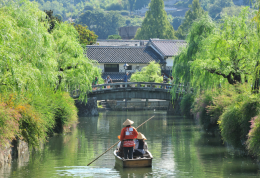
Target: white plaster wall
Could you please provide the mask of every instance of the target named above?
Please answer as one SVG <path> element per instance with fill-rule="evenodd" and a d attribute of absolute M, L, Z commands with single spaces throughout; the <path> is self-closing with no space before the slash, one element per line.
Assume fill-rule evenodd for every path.
<path fill-rule="evenodd" d="M 128 65 L 132 65 L 132 70 L 127 70 L 127 72 L 135 72 L 136 70 L 137 65 L 139 65 L 139 70 L 140 70 L 144 67 L 148 65 L 149 64 L 139 64 L 133 63 L 135 64 L 127 63 Z M 120 63 L 119 66 L 119 72 L 125 72 L 124 66 L 125 65 Z M 103 73 L 104 71 L 104 64 L 106 63 L 99 63 L 98 67 L 102 70 Z M 113 64 L 117 64 L 119 63 L 115 63 Z M 111 64 L 113 63 L 108 63 Z"/>
<path fill-rule="evenodd" d="M 173 57 L 171 58 L 167 58 L 166 61 L 166 66 L 173 66 L 174 58 Z"/>

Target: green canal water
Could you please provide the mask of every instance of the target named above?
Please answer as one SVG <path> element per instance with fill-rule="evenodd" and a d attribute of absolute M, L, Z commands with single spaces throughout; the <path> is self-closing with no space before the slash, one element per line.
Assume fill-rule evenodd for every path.
<path fill-rule="evenodd" d="M 13 161 L 11 165 L 6 167 L 0 171 L 0 177 L 31 178 L 35 178 L 62 177 L 66 178 L 71 177 L 81 178 L 88 177 L 96 177 L 100 178 L 107 177 L 129 177 L 133 178 L 154 177 L 169 177 L 184 178 L 188 177 L 199 178 L 219 178 L 223 177 L 237 178 L 260 177 L 260 168 L 254 160 L 236 152 L 232 149 L 224 145 L 220 139 L 202 132 L 198 125 L 192 120 L 174 116 L 167 116 L 165 111 L 144 111 L 118 112 L 110 111 L 112 112 L 100 113 L 100 117 L 90 117 L 80 118 L 78 126 L 71 133 L 52 137 L 45 146 L 43 150 L 33 154 L 27 158 Z M 154 156 L 152 168 L 124 169 L 116 167 L 112 149 L 90 166 L 86 165 L 112 145 L 118 141 L 117 137 L 122 129 L 122 123 L 128 118 L 136 122 L 132 125 L 136 127 L 155 114 L 155 117 L 137 130 L 141 132 L 147 137 L 148 149 Z"/>

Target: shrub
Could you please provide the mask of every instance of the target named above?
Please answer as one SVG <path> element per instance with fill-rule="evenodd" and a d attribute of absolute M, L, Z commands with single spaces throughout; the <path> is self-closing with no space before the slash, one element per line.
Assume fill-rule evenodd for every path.
<path fill-rule="evenodd" d="M 251 130 L 250 130 L 248 135 L 248 139 L 246 143 L 247 144 L 247 148 L 249 151 L 250 152 L 255 155 L 259 156 L 260 154 L 260 117 L 258 114 L 256 117 L 252 118 L 251 123 L 251 127 L 250 125 Z"/>
<path fill-rule="evenodd" d="M 222 102 L 222 106 L 226 107 L 219 110 L 223 113 L 220 117 L 219 124 L 220 124 L 221 134 L 224 140 L 229 143 L 236 147 L 244 148 L 250 128 L 250 120 L 254 117 L 258 115 L 259 111 L 260 101 L 258 95 L 252 95 L 250 91 L 250 86 L 244 85 L 238 85 L 233 88 L 234 89 L 230 88 L 226 93 L 227 98 L 219 96 L 217 104 Z"/>
<path fill-rule="evenodd" d="M 19 120 L 21 119 L 21 115 L 16 110 L 9 107 L 8 107 L 6 103 L 1 102 L 0 105 L 0 147 L 2 146 L 6 146 L 10 140 L 16 139 L 14 138 L 19 135 Z"/>
<path fill-rule="evenodd" d="M 240 121 L 242 117 L 241 106 L 238 104 L 236 103 L 227 108 L 227 109 L 221 116 L 219 122 L 220 127 L 221 131 L 221 135 L 225 141 L 231 144 L 236 147 L 241 147 L 241 139 L 240 141 L 241 130 L 239 122 L 239 119 Z"/>
<path fill-rule="evenodd" d="M 77 122 L 78 119 L 77 114 L 77 109 L 75 105 L 74 104 L 74 100 L 70 97 L 68 93 L 63 92 L 56 95 L 54 111 L 55 117 L 55 123 L 54 132 L 59 133 L 60 133 L 63 131 L 63 127 L 72 125 L 72 124 Z"/>
<path fill-rule="evenodd" d="M 259 111 L 260 104 L 259 97 L 254 95 L 253 95 L 249 97 L 242 103 L 241 109 L 242 115 L 242 116 L 240 120 L 239 121 L 240 126 L 241 130 L 241 133 L 240 138 L 244 144 L 247 139 L 247 138 L 250 128 L 250 120 L 252 123 L 252 118 L 256 117 L 258 115 Z"/>
<path fill-rule="evenodd" d="M 44 141 L 47 135 L 46 128 L 43 118 L 39 113 L 36 112 L 34 108 L 27 104 L 25 105 L 19 105 L 16 109 L 21 115 L 22 116 L 19 122 L 20 132 L 23 140 L 24 140 L 31 146 L 38 146 L 40 141 Z"/>
<path fill-rule="evenodd" d="M 217 91 L 215 93 L 213 99 L 213 104 L 209 106 L 207 106 L 207 110 L 209 114 L 211 117 L 211 122 L 213 123 L 217 123 L 220 117 L 224 112 L 226 107 L 231 105 L 234 101 L 235 100 L 235 96 L 237 96 L 237 94 L 233 87 L 231 87 L 227 89 L 225 88 L 221 88 Z"/>
<path fill-rule="evenodd" d="M 108 39 L 122 39 L 120 35 L 114 34 L 115 35 L 110 35 L 109 34 Z"/>
<path fill-rule="evenodd" d="M 204 93 L 204 92 L 200 94 L 202 95 L 197 96 L 194 101 L 192 110 L 191 111 L 197 120 L 199 120 L 199 121 L 202 126 L 203 130 L 209 131 L 213 131 L 217 126 L 217 123 L 212 122 L 211 119 L 210 115 L 207 111 L 207 107 L 211 105 L 212 105 L 213 98 L 212 93 Z"/>

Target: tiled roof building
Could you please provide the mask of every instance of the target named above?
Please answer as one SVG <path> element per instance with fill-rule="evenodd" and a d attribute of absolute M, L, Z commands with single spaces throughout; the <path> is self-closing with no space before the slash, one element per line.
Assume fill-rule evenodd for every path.
<path fill-rule="evenodd" d="M 174 56 L 178 55 L 181 48 L 185 47 L 188 44 L 184 41 L 180 40 L 170 40 L 152 39 L 148 40 L 145 40 L 100 40 L 101 45 L 87 45 L 87 56 L 89 59 L 96 60 L 99 64 L 99 66 L 102 70 L 102 77 L 105 79 L 108 74 L 115 81 L 123 80 L 126 71 L 129 73 L 128 78 L 130 78 L 131 74 L 136 71 L 140 71 L 144 67 L 148 65 L 151 61 L 155 61 L 160 64 L 162 68 L 162 72 L 168 76 L 172 75 L 171 74 L 171 70 L 173 65 Z M 129 65 L 127 69 L 123 68 L 126 63 Z"/>

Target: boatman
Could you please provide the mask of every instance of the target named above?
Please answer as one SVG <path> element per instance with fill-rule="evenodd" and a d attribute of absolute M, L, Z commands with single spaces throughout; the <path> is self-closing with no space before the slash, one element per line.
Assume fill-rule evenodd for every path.
<path fill-rule="evenodd" d="M 121 141 L 123 141 L 124 158 L 125 159 L 133 159 L 133 151 L 135 143 L 134 144 L 134 139 L 137 138 L 138 133 L 136 129 L 135 128 L 131 126 L 134 122 L 128 119 L 122 124 L 125 126 L 121 131 L 120 138 Z"/>

